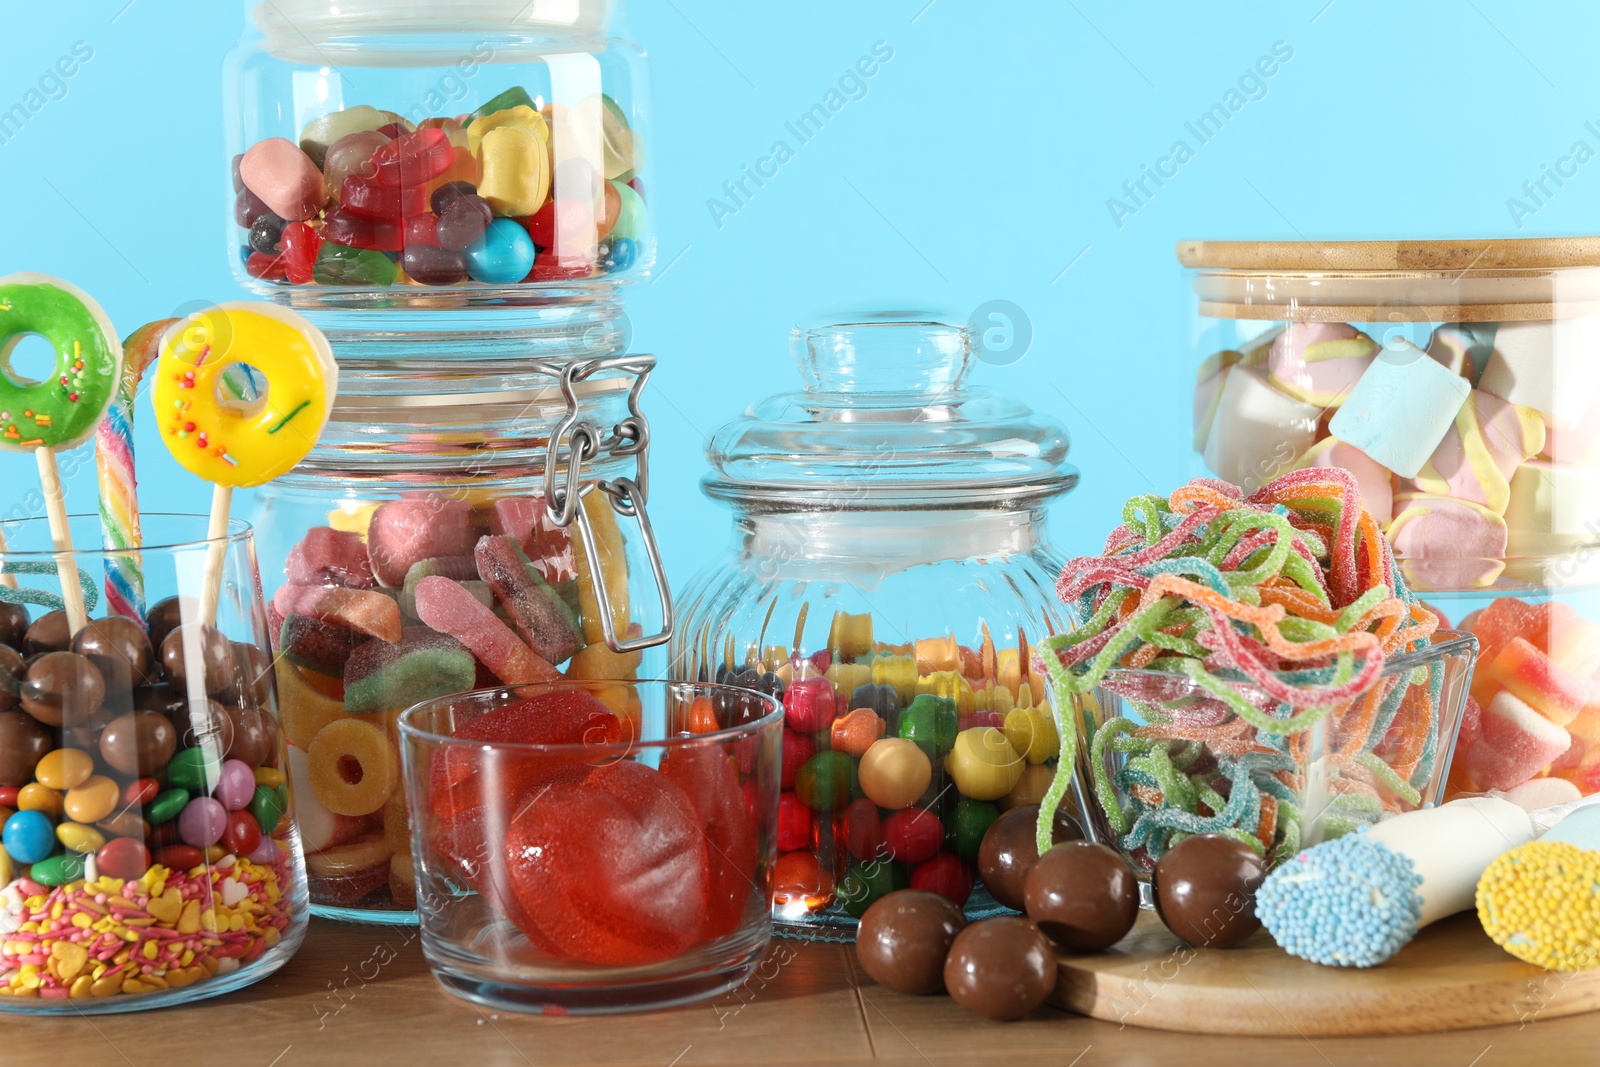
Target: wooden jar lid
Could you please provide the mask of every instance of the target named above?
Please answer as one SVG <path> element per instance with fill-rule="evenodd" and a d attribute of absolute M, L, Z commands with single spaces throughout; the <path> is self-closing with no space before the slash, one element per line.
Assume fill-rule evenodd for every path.
<path fill-rule="evenodd" d="M 1448 271 L 1504 269 L 1550 269 L 1568 267 L 1600 266 L 1600 237 L 1582 237 L 1400 241 L 1179 241 L 1176 248 L 1178 258 L 1185 267 L 1221 269 L 1277 271 Z"/>

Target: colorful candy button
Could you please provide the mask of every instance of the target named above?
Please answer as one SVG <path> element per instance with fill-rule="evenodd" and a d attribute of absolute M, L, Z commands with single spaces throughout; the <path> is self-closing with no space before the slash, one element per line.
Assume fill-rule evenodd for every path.
<path fill-rule="evenodd" d="M 51 887 L 64 885 L 84 878 L 87 861 L 86 855 L 73 852 L 64 852 L 34 863 L 29 872 L 32 879 L 40 884 Z"/>
<path fill-rule="evenodd" d="M 148 870 L 152 862 L 150 853 L 142 841 L 129 837 L 119 837 L 107 842 L 97 853 L 96 860 L 101 874 L 128 880 L 139 878 Z"/>
<path fill-rule="evenodd" d="M 192 795 L 209 793 L 219 780 L 222 761 L 201 746 L 178 751 L 167 765 L 167 780 L 172 787 L 184 790 Z"/>
<path fill-rule="evenodd" d="M 18 794 L 16 805 L 19 811 L 33 811 L 40 812 L 53 819 L 59 817 L 62 811 L 62 796 L 58 791 L 37 783 L 31 783 L 22 787 Z"/>
<path fill-rule="evenodd" d="M 250 805 L 250 812 L 257 820 L 263 834 L 271 834 L 282 819 L 287 807 L 282 786 L 272 787 L 263 785 L 257 787 Z"/>
<path fill-rule="evenodd" d="M 165 824 L 178 817 L 190 800 L 190 792 L 181 788 L 174 788 L 162 792 L 146 809 L 145 815 L 153 825 Z"/>
<path fill-rule="evenodd" d="M 63 791 L 72 789 L 82 784 L 92 776 L 94 769 L 94 760 L 89 754 L 78 749 L 62 748 L 48 753 L 41 758 L 35 769 L 35 778 L 38 783 L 51 789 Z"/>
<path fill-rule="evenodd" d="M 88 824 L 105 819 L 116 810 L 122 792 L 113 779 L 102 775 L 94 775 L 66 794 L 64 805 L 66 815 L 77 822 Z"/>
<path fill-rule="evenodd" d="M 104 835 L 93 827 L 77 823 L 67 822 L 56 826 L 56 837 L 64 847 L 73 852 L 85 854 L 98 851 L 106 842 Z"/>
<path fill-rule="evenodd" d="M 53 824 L 47 816 L 36 810 L 22 810 L 12 815 L 0 831 L 0 843 L 15 862 L 22 864 L 35 864 L 49 856 L 55 850 L 56 840 Z"/>

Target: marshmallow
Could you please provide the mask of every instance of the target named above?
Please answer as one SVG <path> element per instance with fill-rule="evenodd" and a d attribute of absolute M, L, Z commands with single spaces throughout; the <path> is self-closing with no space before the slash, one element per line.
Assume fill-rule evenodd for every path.
<path fill-rule="evenodd" d="M 1247 366 L 1262 368 L 1267 366 L 1271 350 L 1278 339 L 1286 331 L 1286 326 L 1279 325 L 1271 328 L 1240 344 L 1237 349 L 1241 354 L 1241 362 Z"/>
<path fill-rule="evenodd" d="M 1452 323 L 1442 325 L 1435 330 L 1427 347 L 1427 354 L 1451 371 L 1464 377 L 1476 386 L 1492 350 L 1498 323 Z"/>
<path fill-rule="evenodd" d="M 1418 489 L 1427 493 L 1452 496 L 1486 505 L 1491 510 L 1504 515 L 1509 501 L 1510 478 L 1523 462 L 1539 453 L 1545 443 L 1545 424 L 1538 411 L 1510 403 L 1490 393 L 1476 389 L 1461 406 L 1453 424 L 1413 482 Z"/>
<path fill-rule="evenodd" d="M 1244 358 L 1242 353 L 1232 349 L 1220 351 L 1207 358 L 1197 372 L 1194 396 L 1193 447 L 1196 452 L 1203 452 L 1218 407 L 1223 384 L 1230 369 Z"/>
<path fill-rule="evenodd" d="M 1471 389 L 1470 382 L 1429 358 L 1412 343 L 1399 339 L 1372 361 L 1330 423 L 1331 434 L 1363 451 L 1385 467 L 1405 478 L 1415 478 L 1448 432 Z"/>
<path fill-rule="evenodd" d="M 1586 317 L 1542 322 L 1501 323 L 1493 347 L 1479 382 L 1479 387 L 1508 401 L 1537 409 L 1561 430 L 1578 425 L 1600 387 L 1600 320 Z"/>
<path fill-rule="evenodd" d="M 1600 393 L 1596 393 L 1576 423 L 1564 428 L 1547 427 L 1546 442 L 1543 454 L 1547 457 L 1561 463 L 1600 462 Z"/>
<path fill-rule="evenodd" d="M 1519 558 L 1558 555 L 1586 545 L 1600 544 L 1600 467 L 1580 464 L 1558 464 L 1543 460 L 1532 460 L 1518 469 L 1510 481 L 1509 504 L 1505 516 L 1509 539 L 1508 554 Z"/>
<path fill-rule="evenodd" d="M 1416 587 L 1438 590 L 1490 586 L 1503 573 L 1507 542 L 1507 527 L 1504 518 L 1481 505 L 1445 496 L 1404 492 L 1394 494 L 1395 516 L 1386 531 L 1408 580 Z"/>
<path fill-rule="evenodd" d="M 1386 524 L 1392 519 L 1393 499 L 1391 472 L 1360 450 L 1333 437 L 1327 437 L 1317 443 L 1301 457 L 1297 467 L 1335 467 L 1344 469 L 1355 476 L 1364 507 L 1381 524 Z"/>
<path fill-rule="evenodd" d="M 1289 396 L 1270 385 L 1265 371 L 1239 363 L 1230 368 L 1220 392 L 1217 411 L 1204 447 L 1205 462 L 1214 474 L 1251 492 L 1292 468 L 1296 459 L 1314 442 L 1320 408 Z"/>
<path fill-rule="evenodd" d="M 1370 337 L 1346 323 L 1291 323 L 1273 342 L 1268 359 L 1269 380 L 1281 390 L 1303 401 L 1326 407 L 1342 404 L 1380 348 Z"/>

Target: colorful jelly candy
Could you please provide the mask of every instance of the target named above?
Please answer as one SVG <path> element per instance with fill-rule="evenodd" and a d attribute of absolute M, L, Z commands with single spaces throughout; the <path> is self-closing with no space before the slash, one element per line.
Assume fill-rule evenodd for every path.
<path fill-rule="evenodd" d="M 479 540 L 474 552 L 478 573 L 504 607 L 527 644 L 548 662 L 558 664 L 570 658 L 584 643 L 576 614 L 544 580 L 512 538 L 490 535 Z"/>
<path fill-rule="evenodd" d="M 409 569 L 417 562 L 448 557 L 472 558 L 477 538 L 472 526 L 471 508 L 466 502 L 437 495 L 419 495 L 385 502 L 374 511 L 367 532 L 368 549 L 376 577 L 381 584 L 393 588 L 403 585 Z"/>
<path fill-rule="evenodd" d="M 381 252 L 342 245 L 331 240 L 324 240 L 317 254 L 313 271 L 313 280 L 320 284 L 383 287 L 391 286 L 398 276 L 395 261 Z"/>
<path fill-rule="evenodd" d="M 377 148 L 370 160 L 376 183 L 387 186 L 421 186 L 444 173 L 454 162 L 454 151 L 446 131 L 431 127 L 403 135 Z"/>
<path fill-rule="evenodd" d="M 707 902 L 700 938 L 706 940 L 731 934 L 742 924 L 757 884 L 758 852 L 755 828 L 733 759 L 720 749 L 701 747 L 674 748 L 664 755 L 659 768 L 663 776 L 676 783 L 691 802 L 693 814 L 708 845 Z"/>
<path fill-rule="evenodd" d="M 354 714 L 405 708 L 419 702 L 473 688 L 476 672 L 473 656 L 455 637 L 427 630 L 409 631 L 398 644 L 373 639 L 358 647 L 347 659 L 343 671 L 345 709 Z"/>
<path fill-rule="evenodd" d="M 417 584 L 415 596 L 418 616 L 433 629 L 453 635 L 502 681 L 514 685 L 553 680 L 560 677 L 559 672 L 530 648 L 488 608 L 482 604 L 458 583 L 440 576 L 425 577 Z"/>
<path fill-rule="evenodd" d="M 479 192 L 490 204 L 498 216 L 521 217 L 532 215 L 544 203 L 549 191 L 550 178 L 549 157 L 545 141 L 530 129 L 514 126 L 504 126 L 487 131 L 478 150 L 481 169 Z"/>

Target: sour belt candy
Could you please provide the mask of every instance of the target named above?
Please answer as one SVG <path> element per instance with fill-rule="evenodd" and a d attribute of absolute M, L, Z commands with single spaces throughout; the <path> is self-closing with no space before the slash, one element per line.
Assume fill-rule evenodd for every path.
<path fill-rule="evenodd" d="M 1090 738 L 1094 790 L 1121 847 L 1151 865 L 1178 839 L 1218 831 L 1255 845 L 1278 863 L 1298 849 L 1312 727 L 1325 720 L 1331 810 L 1318 815 L 1330 836 L 1416 805 L 1437 761 L 1443 665 L 1383 677 L 1387 657 L 1426 646 L 1439 621 L 1408 591 L 1374 517 L 1362 508 L 1355 477 L 1340 468 L 1311 468 L 1284 475 L 1250 496 L 1225 483 L 1197 479 L 1165 499 L 1152 495 L 1130 499 L 1101 556 L 1074 559 L 1062 571 L 1057 595 L 1078 613 L 1079 628 L 1047 639 L 1038 649 L 1061 717 L 1100 687 L 1135 704 L 1145 721 L 1116 718 L 1099 725 Z M 1046 829 L 1070 782 L 1075 731 L 1069 719 L 1057 718 L 1063 753 L 1039 818 Z M 1117 770 L 1107 767 L 1108 753 L 1122 757 Z"/>

